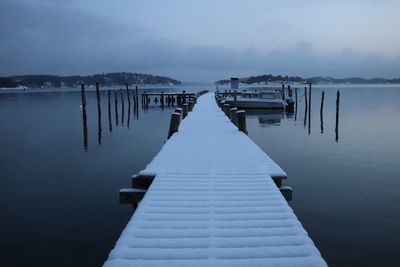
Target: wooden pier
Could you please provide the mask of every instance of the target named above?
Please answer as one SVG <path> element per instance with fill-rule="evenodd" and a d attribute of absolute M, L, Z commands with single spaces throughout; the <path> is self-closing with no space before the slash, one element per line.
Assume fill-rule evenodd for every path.
<path fill-rule="evenodd" d="M 216 103 L 213 94 L 209 93 L 200 97 L 193 109 L 171 134 L 168 140 L 159 152 L 143 171 L 132 177 L 132 189 L 122 190 L 119 196 L 127 201 L 140 201 L 137 208 L 103 266 L 194 266 L 198 267 L 223 266 L 326 266 L 326 263 L 287 203 L 272 178 L 286 178 L 286 173 L 255 144 L 246 134 L 239 130 L 221 110 Z M 173 116 L 180 117 L 182 113 L 178 110 Z M 238 124 L 243 112 L 239 112 Z"/>

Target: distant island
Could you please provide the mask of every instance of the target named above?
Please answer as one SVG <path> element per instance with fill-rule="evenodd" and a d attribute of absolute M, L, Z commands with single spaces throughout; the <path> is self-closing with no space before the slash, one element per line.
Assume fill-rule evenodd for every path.
<path fill-rule="evenodd" d="M 245 84 L 266 83 L 264 84 L 273 83 L 289 82 L 300 83 L 308 83 L 310 82 L 314 84 L 320 83 L 327 84 L 341 84 L 345 83 L 354 84 L 393 84 L 400 83 L 400 78 L 389 79 L 379 78 L 366 79 L 364 78 L 355 77 L 338 79 L 339 78 L 325 77 L 319 76 L 308 78 L 304 78 L 297 76 L 284 76 L 280 75 L 264 74 L 266 75 L 252 76 L 244 78 L 239 78 L 239 82 Z M 228 84 L 230 83 L 230 79 L 225 79 L 216 81 L 215 84 L 219 85 Z"/>
<path fill-rule="evenodd" d="M 0 88 L 14 88 L 18 87 L 41 88 L 53 87 L 57 88 L 64 87 L 74 87 L 79 86 L 82 82 L 87 85 L 93 85 L 97 82 L 104 86 L 122 85 L 126 83 L 133 85 L 133 84 L 142 85 L 146 84 L 153 85 L 181 85 L 180 81 L 167 77 L 148 74 L 123 72 L 117 72 L 115 73 L 107 73 L 82 76 L 77 75 L 71 76 L 41 75 L 20 75 L 5 77 L 0 77 Z"/>

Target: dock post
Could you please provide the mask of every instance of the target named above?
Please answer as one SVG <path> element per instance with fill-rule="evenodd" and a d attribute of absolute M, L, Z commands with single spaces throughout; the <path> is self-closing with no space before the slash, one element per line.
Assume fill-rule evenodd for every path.
<path fill-rule="evenodd" d="M 295 121 L 297 121 L 297 113 L 298 101 L 297 88 L 295 88 Z"/>
<path fill-rule="evenodd" d="M 287 88 L 288 92 L 288 97 L 292 97 L 293 93 L 292 94 L 292 90 L 289 84 L 288 86 L 288 90 Z"/>
<path fill-rule="evenodd" d="M 304 123 L 304 129 L 306 126 L 307 118 L 308 104 L 307 89 L 307 87 L 304 87 L 304 91 L 305 107 Z"/>
<path fill-rule="evenodd" d="M 160 102 L 162 108 L 164 108 L 164 91 L 161 91 Z"/>
<path fill-rule="evenodd" d="M 322 91 L 321 99 L 320 114 L 321 129 L 321 133 L 323 133 L 323 114 L 324 98 L 324 91 Z"/>
<path fill-rule="evenodd" d="M 230 119 L 230 114 L 229 113 L 230 109 L 230 105 L 226 103 L 223 105 L 223 110 L 227 117 L 228 116 Z"/>
<path fill-rule="evenodd" d="M 98 144 L 100 145 L 102 142 L 102 134 L 101 117 L 101 112 L 100 95 L 99 84 L 100 83 L 96 82 L 96 97 L 97 101 L 98 119 Z"/>
<path fill-rule="evenodd" d="M 184 103 L 182 106 L 183 112 L 182 117 L 183 115 L 182 119 L 184 119 L 188 114 L 188 103 Z"/>
<path fill-rule="evenodd" d="M 236 112 L 239 110 L 235 107 L 234 107 L 230 109 L 230 119 L 232 123 L 236 126 L 238 126 L 238 121 Z"/>
<path fill-rule="evenodd" d="M 285 86 L 282 82 L 282 100 L 285 100 Z"/>
<path fill-rule="evenodd" d="M 308 133 L 310 136 L 311 130 L 311 103 L 312 85 L 310 81 L 309 86 L 309 94 L 308 111 Z"/>
<path fill-rule="evenodd" d="M 169 125 L 168 139 L 176 132 L 177 132 L 179 127 L 180 121 L 180 113 L 175 112 L 171 114 L 170 127 Z"/>
<path fill-rule="evenodd" d="M 189 112 L 193 111 L 194 103 L 191 99 L 189 102 L 188 110 Z"/>
<path fill-rule="evenodd" d="M 87 103 L 85 91 L 85 86 L 82 82 L 81 84 L 81 94 L 82 110 L 83 128 L 83 137 L 84 151 L 87 152 L 88 150 L 88 136 L 87 119 L 87 107 L 86 109 Z"/>
<path fill-rule="evenodd" d="M 340 93 L 338 89 L 337 93 L 336 104 L 336 116 L 335 133 L 335 140 L 337 144 L 339 137 L 338 131 L 340 130 L 338 130 L 339 124 L 339 111 L 340 97 Z"/>
<path fill-rule="evenodd" d="M 235 88 L 234 93 L 234 103 L 236 106 L 237 98 L 237 91 Z"/>
<path fill-rule="evenodd" d="M 246 134 L 248 134 L 247 130 L 246 121 L 246 115 L 245 110 L 238 110 L 236 113 L 237 117 L 238 125 L 237 124 L 239 131 L 240 131 Z"/>
<path fill-rule="evenodd" d="M 128 103 L 129 108 L 131 104 L 130 100 L 130 97 L 128 83 L 124 84 L 126 85 L 126 89 L 128 102 Z"/>
<path fill-rule="evenodd" d="M 182 112 L 182 108 L 176 108 L 174 112 L 179 113 L 181 116 Z"/>
<path fill-rule="evenodd" d="M 185 96 L 186 91 L 184 89 L 182 92 L 182 103 L 185 104 L 186 102 L 186 94 Z"/>

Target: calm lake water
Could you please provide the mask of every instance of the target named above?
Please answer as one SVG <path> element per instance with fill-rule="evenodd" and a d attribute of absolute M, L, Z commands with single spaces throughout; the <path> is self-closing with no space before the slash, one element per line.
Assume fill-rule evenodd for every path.
<path fill-rule="evenodd" d="M 1 266 L 98 266 L 102 264 L 132 213 L 132 206 L 118 204 L 118 189 L 130 186 L 130 176 L 140 171 L 158 152 L 166 139 L 172 108 L 151 107 L 145 111 L 140 108 L 138 119 L 133 112 L 133 103 L 129 114 L 126 96 L 123 122 L 120 98 L 118 109 L 118 126 L 115 121 L 114 98 L 112 102 L 112 133 L 109 129 L 106 91 L 101 94 L 101 135 L 99 129 L 95 92 L 87 92 L 87 145 L 85 149 L 80 92 L 74 91 L 48 92 L 34 92 L 0 93 L 0 236 Z M 299 90 L 297 115 L 273 114 L 248 114 L 247 121 L 249 136 L 287 172 L 289 177 L 284 183 L 293 187 L 294 195 L 291 206 L 330 266 L 399 266 L 400 220 L 400 153 L 400 86 L 359 86 L 314 86 L 312 91 L 311 126 L 305 117 L 303 89 Z M 339 88 L 341 93 L 338 139 L 335 132 L 336 92 Z M 323 115 L 323 131 L 321 131 L 320 102 L 322 89 L 326 92 Z M 192 89 L 215 89 L 213 86 Z"/>

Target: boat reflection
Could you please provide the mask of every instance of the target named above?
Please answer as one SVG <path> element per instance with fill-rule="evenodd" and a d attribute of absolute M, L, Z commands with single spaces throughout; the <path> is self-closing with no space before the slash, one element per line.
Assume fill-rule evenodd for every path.
<path fill-rule="evenodd" d="M 272 125 L 279 126 L 284 115 L 284 110 L 274 109 L 245 109 L 246 113 L 246 116 L 251 117 L 258 117 L 258 126 L 261 127 L 267 127 Z"/>

